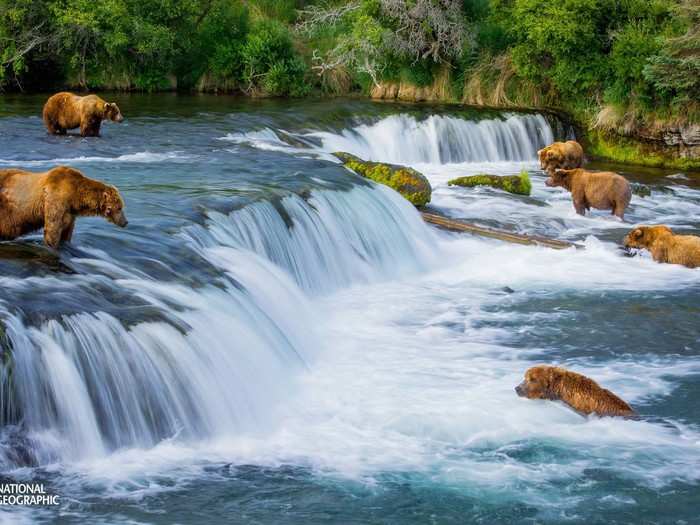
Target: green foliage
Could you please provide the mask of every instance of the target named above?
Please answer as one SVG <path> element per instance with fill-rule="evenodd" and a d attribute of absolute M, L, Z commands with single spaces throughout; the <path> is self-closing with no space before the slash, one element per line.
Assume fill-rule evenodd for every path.
<path fill-rule="evenodd" d="M 215 78 L 223 80 L 242 81 L 243 62 L 241 53 L 242 47 L 249 30 L 249 10 L 243 5 L 235 2 L 225 1 L 220 1 L 215 3 L 196 29 L 195 33 L 191 36 L 192 40 L 188 45 L 190 51 L 181 54 L 176 64 L 176 74 L 178 78 L 178 84 L 182 87 L 192 87 L 202 75 L 208 72 Z"/>
<path fill-rule="evenodd" d="M 11 79 L 21 85 L 26 74 L 33 68 L 43 68 L 46 73 L 47 65 L 53 59 L 50 52 L 53 30 L 52 23 L 46 16 L 47 2 L 36 0 L 0 0 L 0 87 Z"/>
<path fill-rule="evenodd" d="M 253 3 L 265 18 L 275 19 L 287 23 L 292 23 L 296 18 L 298 8 L 302 7 L 305 2 L 297 0 L 255 0 Z"/>
<path fill-rule="evenodd" d="M 299 96 L 305 94 L 304 76 L 306 72 L 306 64 L 295 54 L 290 32 L 282 23 L 272 20 L 264 20 L 255 24 L 248 35 L 241 51 L 243 70 L 243 79 L 246 83 L 248 92 L 276 96 L 290 95 Z"/>
<path fill-rule="evenodd" d="M 615 37 L 609 60 L 612 80 L 606 92 L 606 99 L 614 104 L 623 105 L 632 100 L 648 108 L 652 107 L 654 94 L 653 88 L 644 76 L 643 71 L 650 59 L 659 52 L 659 41 L 646 25 L 633 23 L 623 28 Z"/>
<path fill-rule="evenodd" d="M 172 88 L 175 82 L 180 89 L 225 86 L 260 96 L 304 96 L 314 85 L 328 93 L 367 92 L 381 80 L 402 81 L 421 87 L 433 83 L 436 71 L 449 70 L 454 94 L 470 83 L 464 94 L 477 92 L 495 103 L 556 104 L 586 121 L 604 105 L 612 106 L 619 115 L 633 115 L 635 120 L 670 118 L 700 119 L 700 6 L 696 0 L 265 0 L 0 0 L 0 88 L 47 89 L 57 84 L 90 88 L 114 88 L 153 91 Z"/>
<path fill-rule="evenodd" d="M 700 51 L 700 5 L 692 0 L 688 0 L 675 9 L 678 26 L 674 28 L 676 34 L 668 36 L 662 40 L 662 48 L 659 54 L 651 58 L 644 70 L 644 76 L 654 87 L 663 99 L 675 109 L 688 112 L 692 112 L 695 119 L 700 119 Z"/>

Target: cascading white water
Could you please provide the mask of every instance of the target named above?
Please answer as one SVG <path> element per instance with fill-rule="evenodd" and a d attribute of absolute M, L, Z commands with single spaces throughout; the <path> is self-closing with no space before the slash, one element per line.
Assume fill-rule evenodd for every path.
<path fill-rule="evenodd" d="M 274 421 L 274 405 L 291 391 L 295 375 L 314 357 L 318 343 L 313 331 L 313 313 L 301 288 L 317 293 L 354 282 L 384 277 L 423 266 L 435 248 L 435 241 L 414 210 L 392 191 L 361 185 L 348 192 L 311 192 L 305 199 L 295 195 L 282 198 L 276 205 L 263 200 L 226 215 L 210 211 L 207 226 L 190 226 L 181 234 L 194 251 L 222 270 L 222 283 L 195 290 L 183 285 L 160 282 L 129 273 L 109 283 L 121 292 L 136 296 L 160 313 L 163 320 L 138 322 L 129 326 L 106 312 L 72 314 L 29 326 L 21 314 L 0 303 L 0 315 L 12 353 L 0 367 L 0 412 L 6 425 L 22 420 L 22 433 L 30 441 L 31 462 L 93 458 L 123 447 L 151 447 L 164 438 L 196 439 L 257 431 Z M 66 279 L 66 289 L 100 280 L 104 285 L 104 276 L 79 275 Z M 26 281 L 0 277 L 1 287 L 28 286 Z M 32 284 L 40 294 L 42 279 Z"/>
<path fill-rule="evenodd" d="M 261 201 L 229 215 L 213 212 L 209 214 L 208 229 L 189 232 L 204 249 L 204 256 L 216 264 L 211 255 L 211 247 L 227 247 L 254 252 L 287 271 L 304 290 L 314 292 L 328 291 L 359 282 L 367 282 L 377 277 L 394 277 L 408 271 L 415 271 L 425 267 L 437 250 L 435 240 L 411 205 L 397 194 L 383 186 L 358 186 L 348 192 L 312 192 L 306 200 L 295 194 L 284 197 L 277 207 L 268 201 Z"/>
<path fill-rule="evenodd" d="M 520 161 L 536 160 L 536 151 L 554 141 L 554 132 L 544 116 L 539 114 L 525 115 L 508 115 L 503 119 L 466 120 L 457 117 L 433 115 L 421 121 L 410 115 L 401 114 L 387 117 L 373 124 L 367 124 L 344 130 L 339 134 L 328 132 L 317 132 L 308 134 L 321 140 L 325 151 L 345 151 L 369 160 L 408 164 L 422 163 L 443 164 L 470 162 Z"/>

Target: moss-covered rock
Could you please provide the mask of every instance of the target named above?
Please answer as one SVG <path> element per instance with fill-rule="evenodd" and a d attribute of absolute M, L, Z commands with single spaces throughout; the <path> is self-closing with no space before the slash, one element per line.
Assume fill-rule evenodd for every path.
<path fill-rule="evenodd" d="M 504 190 L 510 193 L 524 195 L 530 195 L 531 191 L 531 182 L 527 172 L 524 169 L 519 175 L 513 176 L 503 176 L 487 174 L 480 174 L 472 176 L 467 176 L 454 179 L 448 181 L 448 186 L 456 185 L 465 187 L 488 186 Z"/>
<path fill-rule="evenodd" d="M 332 155 L 340 159 L 346 167 L 364 177 L 392 188 L 417 207 L 421 207 L 430 202 L 432 189 L 427 178 L 416 170 L 408 167 L 377 162 L 365 161 L 351 154 L 343 152 L 337 152 Z"/>

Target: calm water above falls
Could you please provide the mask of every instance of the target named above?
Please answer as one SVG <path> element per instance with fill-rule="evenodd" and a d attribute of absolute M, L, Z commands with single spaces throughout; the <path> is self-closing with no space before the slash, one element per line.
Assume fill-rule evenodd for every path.
<path fill-rule="evenodd" d="M 353 102 L 291 103 L 242 101 L 225 97 L 128 96 L 117 99 L 127 119 L 122 125 L 104 125 L 102 139 L 45 136 L 39 116 L 40 97 L 0 98 L 0 165 L 42 170 L 62 162 L 119 187 L 126 200 L 129 227 L 123 231 L 95 218 L 79 220 L 74 240 L 58 257 L 43 248 L 39 234 L 0 246 L 0 319 L 12 352 L 2 360 L 0 396 L 0 465 L 3 481 L 40 481 L 63 498 L 59 509 L 0 509 L 7 521 L 178 523 L 254 522 L 259 523 L 697 523 L 700 506 L 700 296 L 700 271 L 653 263 L 648 256 L 625 257 L 618 242 L 634 223 L 666 223 L 679 230 L 700 233 L 700 192 L 697 175 L 625 168 L 625 176 L 652 185 L 652 197 L 634 197 L 625 225 L 601 212 L 578 218 L 566 192 L 547 188 L 534 160 L 537 148 L 569 132 L 543 116 Z M 442 233 L 425 226 L 413 208 L 391 191 L 366 182 L 335 164 L 329 152 L 347 150 L 361 157 L 413 165 L 431 179 L 435 209 L 483 224 L 583 242 L 587 250 L 552 251 Z M 639 420 L 582 418 L 559 404 L 518 399 L 513 390 L 527 367 L 540 362 L 561 364 L 590 375 L 627 400 L 643 415 Z M 533 195 L 524 199 L 490 189 L 448 188 L 450 177 L 479 172 L 516 173 L 525 167 L 532 174 Z"/>

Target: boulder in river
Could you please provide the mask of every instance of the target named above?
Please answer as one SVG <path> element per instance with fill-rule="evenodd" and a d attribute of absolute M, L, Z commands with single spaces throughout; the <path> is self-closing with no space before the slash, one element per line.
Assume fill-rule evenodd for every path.
<path fill-rule="evenodd" d="M 481 174 L 461 177 L 448 181 L 448 186 L 456 185 L 465 187 L 488 186 L 504 190 L 510 193 L 524 195 L 530 195 L 531 189 L 531 182 L 527 172 L 524 169 L 519 175 L 509 176 L 503 176 L 488 174 Z"/>
<path fill-rule="evenodd" d="M 419 172 L 409 167 L 384 163 L 365 161 L 351 154 L 343 152 L 337 152 L 332 154 L 340 159 L 346 167 L 364 177 L 392 188 L 417 207 L 421 207 L 430 202 L 432 189 L 427 178 Z"/>
<path fill-rule="evenodd" d="M 649 197 L 652 192 L 650 187 L 644 184 L 638 183 L 631 183 L 631 187 L 633 195 L 636 195 L 642 198 Z"/>

